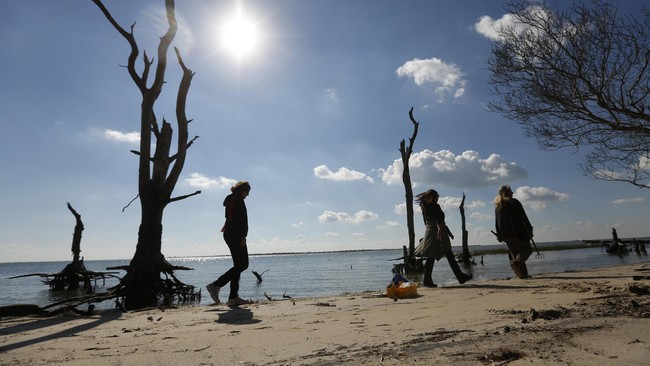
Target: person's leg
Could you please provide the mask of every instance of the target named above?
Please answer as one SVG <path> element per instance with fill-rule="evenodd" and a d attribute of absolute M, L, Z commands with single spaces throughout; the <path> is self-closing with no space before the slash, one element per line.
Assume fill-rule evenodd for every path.
<path fill-rule="evenodd" d="M 521 279 L 527 278 L 531 277 L 528 275 L 526 263 L 522 261 L 514 261 L 512 262 L 511 263 L 511 267 L 516 276 Z"/>
<path fill-rule="evenodd" d="M 454 274 L 460 284 L 462 284 L 472 279 L 474 275 L 468 274 L 463 273 L 458 264 L 456 260 L 452 251 L 447 249 L 445 255 Z"/>
<path fill-rule="evenodd" d="M 238 297 L 239 283 L 241 273 L 248 268 L 249 262 L 247 250 L 247 246 L 242 246 L 238 243 L 239 244 L 231 246 L 231 252 L 233 260 L 234 266 L 231 270 L 230 279 L 230 290 L 229 299 L 234 299 Z"/>
<path fill-rule="evenodd" d="M 506 243 L 509 249 L 509 253 L 508 254 L 510 262 L 510 266 L 517 277 L 521 279 L 529 277 L 526 264 L 525 262 L 529 257 L 532 253 L 532 248 L 530 242 L 522 241 L 516 238 L 507 238 Z"/>
<path fill-rule="evenodd" d="M 231 254 L 231 257 L 233 261 L 233 266 L 227 271 L 220 276 L 214 283 L 216 285 L 221 288 L 228 284 L 230 282 L 232 282 L 233 276 L 236 271 L 236 265 L 237 249 L 240 245 L 239 242 L 235 243 L 236 240 L 224 236 L 224 240 L 225 240 Z"/>
<path fill-rule="evenodd" d="M 231 255 L 233 259 L 233 266 L 229 270 L 224 273 L 216 280 L 206 286 L 208 292 L 215 303 L 220 304 L 219 294 L 220 290 L 226 285 L 230 282 L 232 286 L 232 281 L 237 270 L 236 266 L 237 248 L 240 247 L 239 238 L 229 238 L 224 235 L 224 239 L 229 248 Z M 238 285 L 237 288 L 235 292 L 238 290 Z"/>
<path fill-rule="evenodd" d="M 510 264 L 513 271 L 516 275 L 517 277 L 521 279 L 530 277 L 528 274 L 527 267 L 525 261 L 520 256 L 516 257 L 513 258 L 513 254 L 509 253 Z"/>
<path fill-rule="evenodd" d="M 432 280 L 432 271 L 435 263 L 435 259 L 433 258 L 427 258 L 425 263 L 424 272 L 424 277 L 423 282 L 424 286 L 429 287 L 436 287 L 435 283 Z"/>

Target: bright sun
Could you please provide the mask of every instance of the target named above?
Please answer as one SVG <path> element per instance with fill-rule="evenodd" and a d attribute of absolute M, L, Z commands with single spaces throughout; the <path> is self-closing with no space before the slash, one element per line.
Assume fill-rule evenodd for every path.
<path fill-rule="evenodd" d="M 259 33 L 256 25 L 239 12 L 224 23 L 220 30 L 221 40 L 223 47 L 239 59 L 241 59 L 251 54 L 257 49 L 259 41 Z"/>

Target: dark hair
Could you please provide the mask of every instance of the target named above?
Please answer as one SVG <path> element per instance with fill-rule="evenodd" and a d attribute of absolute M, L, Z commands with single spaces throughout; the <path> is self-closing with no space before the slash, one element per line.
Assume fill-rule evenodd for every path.
<path fill-rule="evenodd" d="M 439 197 L 439 196 L 438 192 L 433 189 L 430 189 L 426 191 L 421 193 L 416 196 L 416 202 L 418 202 L 418 204 L 422 204 L 423 202 L 427 203 L 431 203 L 432 202 L 434 198 Z"/>
<path fill-rule="evenodd" d="M 234 192 L 250 191 L 251 189 L 251 187 L 248 181 L 239 181 L 232 187 L 231 188 L 231 192 L 236 193 Z"/>

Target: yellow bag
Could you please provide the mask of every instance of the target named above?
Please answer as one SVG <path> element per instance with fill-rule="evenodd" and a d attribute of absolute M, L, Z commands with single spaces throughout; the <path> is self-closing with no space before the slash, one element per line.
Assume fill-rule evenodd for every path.
<path fill-rule="evenodd" d="M 400 282 L 397 286 L 392 282 L 386 289 L 387 297 L 392 298 L 398 298 L 400 299 L 417 297 L 417 284 L 410 282 Z"/>

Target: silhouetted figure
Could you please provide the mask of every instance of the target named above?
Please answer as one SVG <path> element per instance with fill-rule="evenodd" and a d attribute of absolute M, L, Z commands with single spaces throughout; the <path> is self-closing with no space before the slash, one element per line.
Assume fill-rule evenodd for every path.
<path fill-rule="evenodd" d="M 231 189 L 232 193 L 225 198 L 223 204 L 225 208 L 225 214 L 226 220 L 222 230 L 224 239 L 230 250 L 233 261 L 233 267 L 226 272 L 215 281 L 205 286 L 214 302 L 220 304 L 219 293 L 221 288 L 230 282 L 230 294 L 226 305 L 235 306 L 250 303 L 250 301 L 241 299 L 238 295 L 240 276 L 242 272 L 248 268 L 249 262 L 246 239 L 248 231 L 248 225 L 247 210 L 244 200 L 249 195 L 251 188 L 250 184 L 246 181 L 239 181 Z"/>
<path fill-rule="evenodd" d="M 453 254 L 449 237 L 450 233 L 445 223 L 445 215 L 438 203 L 439 194 L 434 190 L 430 189 L 417 195 L 416 200 L 420 205 L 425 225 L 425 233 L 416 249 L 416 253 L 426 258 L 424 273 L 424 286 L 431 287 L 437 287 L 432 278 L 432 272 L 435 261 L 439 260 L 445 255 L 453 272 L 459 283 L 462 284 L 472 279 L 473 275 L 463 273 L 458 264 Z"/>
<path fill-rule="evenodd" d="M 495 224 L 497 240 L 500 242 L 505 242 L 509 250 L 508 254 L 511 267 L 518 278 L 525 278 L 530 277 L 527 270 L 526 261 L 532 253 L 531 240 L 533 236 L 533 228 L 529 220 L 521 203 L 517 199 L 513 198 L 513 193 L 509 185 L 504 185 L 500 187 L 498 194 L 495 199 Z"/>

